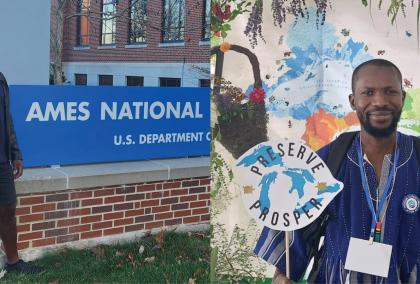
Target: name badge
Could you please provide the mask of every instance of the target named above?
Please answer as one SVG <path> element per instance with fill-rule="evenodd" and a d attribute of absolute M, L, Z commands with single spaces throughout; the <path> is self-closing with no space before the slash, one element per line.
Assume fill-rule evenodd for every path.
<path fill-rule="evenodd" d="M 350 241 L 345 265 L 345 269 L 358 272 L 369 274 L 386 278 L 388 275 L 390 262 L 392 251 L 392 246 L 386 244 L 375 242 L 371 243 L 367 240 L 360 239 L 356 238 L 351 238 Z"/>

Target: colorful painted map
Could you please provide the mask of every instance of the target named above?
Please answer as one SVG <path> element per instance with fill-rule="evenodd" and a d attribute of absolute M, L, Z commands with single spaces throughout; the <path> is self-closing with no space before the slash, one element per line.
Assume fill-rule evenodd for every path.
<path fill-rule="evenodd" d="M 322 27 L 316 24 L 316 9 L 309 9 L 309 19 L 299 19 L 287 27 L 282 45 L 281 60 L 276 60 L 276 78 L 263 81 L 263 86 L 266 93 L 266 108 L 270 118 L 268 128 L 275 129 L 279 127 L 278 122 L 287 119 L 289 126 L 296 125 L 304 125 L 303 129 L 297 131 L 305 142 L 315 150 L 327 144 L 339 134 L 352 128 L 358 128 L 359 123 L 357 117 L 350 107 L 348 101 L 348 96 L 351 92 L 351 75 L 354 68 L 363 62 L 376 57 L 378 51 L 369 49 L 362 39 L 352 37 L 350 32 L 345 29 L 341 29 L 327 20 Z M 420 89 L 413 90 L 410 81 L 403 80 L 407 91 L 407 99 L 399 130 L 409 134 L 420 134 L 420 124 L 419 120 L 420 110 Z M 253 90 L 253 84 L 247 86 L 247 95 Z"/>

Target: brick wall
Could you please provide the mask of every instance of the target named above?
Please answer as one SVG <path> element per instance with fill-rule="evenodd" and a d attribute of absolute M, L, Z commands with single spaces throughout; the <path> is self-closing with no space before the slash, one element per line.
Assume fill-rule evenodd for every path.
<path fill-rule="evenodd" d="M 18 228 L 18 250 L 57 244 L 130 232 L 183 224 L 208 223 L 210 219 L 210 177 L 204 177 L 198 178 L 166 181 L 138 184 L 122 185 L 100 188 L 92 188 L 18 196 L 18 203 L 16 211 Z"/>
<path fill-rule="evenodd" d="M 147 34 L 147 47 L 141 48 L 126 48 L 128 36 L 128 0 L 119 0 L 117 7 L 117 12 L 119 15 L 116 19 L 116 30 L 117 34 L 116 43 L 116 48 L 108 49 L 97 49 L 100 42 L 100 13 L 101 9 L 100 5 L 101 1 L 91 1 L 91 26 L 90 49 L 84 50 L 75 50 L 77 28 L 76 7 L 69 4 L 66 8 L 67 19 L 64 26 L 64 31 L 63 62 L 81 61 L 90 62 L 203 62 L 208 63 L 210 58 L 210 50 L 209 45 L 200 46 L 199 43 L 202 38 L 203 15 L 205 0 L 185 0 L 186 4 L 185 17 L 185 46 L 177 47 L 158 47 L 161 42 L 162 12 L 162 8 L 163 0 L 149 0 L 147 6 L 148 11 Z M 52 9 L 54 9 L 56 0 L 52 0 Z M 55 21 L 53 18 L 50 24 L 55 25 Z"/>

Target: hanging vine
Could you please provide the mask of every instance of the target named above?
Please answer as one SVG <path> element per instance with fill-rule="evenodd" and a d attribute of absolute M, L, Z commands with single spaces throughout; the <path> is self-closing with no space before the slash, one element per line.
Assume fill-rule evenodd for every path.
<path fill-rule="evenodd" d="M 261 0 L 257 0 L 253 5 L 251 13 L 244 31 L 245 34 L 248 38 L 253 49 L 257 45 L 258 41 L 257 42 L 257 37 L 260 37 L 265 43 L 265 41 L 262 34 L 262 21 L 263 5 L 263 1 Z"/>
<path fill-rule="evenodd" d="M 415 0 L 408 1 L 404 0 L 390 0 L 389 5 L 387 9 L 387 16 L 391 21 L 391 25 L 394 25 L 396 23 L 397 17 L 400 13 L 405 17 L 406 17 L 406 10 L 407 6 L 406 2 L 411 2 L 410 5 L 413 9 L 415 5 Z M 419 53 L 420 43 L 420 0 L 417 0 L 417 10 L 416 21 L 417 43 L 417 49 Z M 370 1 L 368 5 L 367 0 L 362 0 L 362 4 L 365 6 L 369 6 L 371 10 L 372 5 L 371 0 Z M 378 9 L 381 10 L 383 6 L 384 2 L 383 0 L 379 0 L 378 5 Z"/>
<path fill-rule="evenodd" d="M 262 0 L 214 0 L 212 6 L 212 26 L 213 36 L 217 37 L 226 38 L 228 33 L 231 29 L 230 22 L 234 20 L 238 15 L 248 13 L 249 15 L 244 32 L 248 39 L 252 48 L 255 48 L 259 40 L 265 41 L 262 30 L 264 2 L 269 2 Z M 296 23 L 299 18 L 309 19 L 308 5 L 307 0 L 271 0 L 271 8 L 274 25 L 281 27 L 285 24 L 289 17 L 292 17 Z M 372 7 L 376 6 L 380 10 L 387 4 L 387 16 L 390 20 L 392 25 L 396 23 L 398 15 L 402 14 L 403 17 L 406 17 L 407 8 L 417 6 L 417 47 L 419 50 L 420 42 L 420 0 L 390 0 L 386 1 L 382 0 L 372 3 L 372 0 L 361 0 L 361 4 L 365 7 L 369 7 L 369 12 L 372 19 Z M 332 8 L 332 4 L 331 0 L 313 0 L 316 8 L 316 25 L 318 28 L 325 23 L 328 7 Z"/>
<path fill-rule="evenodd" d="M 287 15 L 294 16 L 295 23 L 299 17 L 309 19 L 309 13 L 306 1 L 304 0 L 272 0 L 271 4 L 271 8 L 274 21 L 274 25 L 281 27 L 287 20 Z M 256 0 L 250 13 L 247 24 L 245 28 L 244 33 L 248 38 L 253 49 L 258 43 L 258 37 L 265 42 L 262 32 L 262 20 L 263 6 L 264 0 Z M 316 23 L 317 27 L 324 24 L 326 17 L 327 9 L 329 5 L 328 6 L 329 0 L 314 0 L 316 8 Z"/>

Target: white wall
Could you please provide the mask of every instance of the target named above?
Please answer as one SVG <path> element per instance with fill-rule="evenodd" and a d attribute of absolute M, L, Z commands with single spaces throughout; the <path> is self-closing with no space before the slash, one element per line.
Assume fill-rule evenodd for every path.
<path fill-rule="evenodd" d="M 15 0 L 11 1 L 1 0 L 0 3 L 0 70 L 6 77 L 9 84 L 48 84 L 49 80 L 49 60 L 50 24 L 50 14 L 51 0 Z"/>

